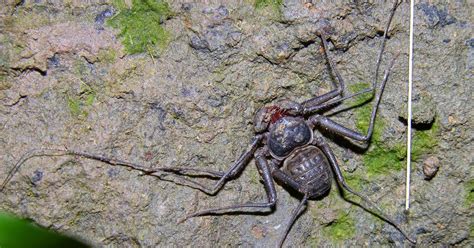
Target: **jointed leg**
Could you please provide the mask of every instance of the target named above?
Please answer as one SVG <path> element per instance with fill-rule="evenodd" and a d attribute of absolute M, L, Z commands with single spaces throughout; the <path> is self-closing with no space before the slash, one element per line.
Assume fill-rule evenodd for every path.
<path fill-rule="evenodd" d="M 373 106 L 370 121 L 366 136 L 359 132 L 352 130 L 341 125 L 333 121 L 325 116 L 319 115 L 315 115 L 310 118 L 310 122 L 317 127 L 325 129 L 341 135 L 355 140 L 367 142 L 371 137 L 373 133 L 376 116 L 379 105 L 381 101 L 382 95 L 392 67 L 395 61 L 396 57 L 395 57 L 390 64 L 388 69 L 385 71 L 384 78 L 381 85 Z"/>
<path fill-rule="evenodd" d="M 69 155 L 78 156 L 103 162 L 115 166 L 120 166 L 139 171 L 145 174 L 157 177 L 163 180 L 171 181 L 175 183 L 195 188 L 200 190 L 208 194 L 214 194 L 221 189 L 225 182 L 231 179 L 240 172 L 250 160 L 259 144 L 263 138 L 263 135 L 256 135 L 253 140 L 247 151 L 243 153 L 240 157 L 226 173 L 203 169 L 197 169 L 190 167 L 163 167 L 147 168 L 141 165 L 126 161 L 119 160 L 99 155 L 66 149 L 37 149 L 27 152 L 14 166 L 10 171 L 0 187 L 0 192 L 2 192 L 8 183 L 23 164 L 28 160 L 34 157 L 47 156 L 62 156 Z M 211 189 L 194 180 L 189 179 L 182 176 L 184 174 L 191 176 L 205 176 L 220 179 Z M 168 179 L 169 176 L 173 179 Z"/>
<path fill-rule="evenodd" d="M 324 109 L 334 104 L 342 101 L 353 96 L 370 92 L 374 93 L 378 79 L 379 70 L 383 53 L 385 48 L 386 39 L 392 19 L 399 4 L 398 0 L 395 1 L 393 6 L 385 29 L 379 54 L 376 63 L 376 67 L 373 81 L 371 87 L 363 90 L 362 91 L 350 96 L 342 98 L 344 86 L 344 82 L 342 78 L 333 63 L 328 56 L 327 51 L 327 43 L 324 35 L 320 35 L 323 42 L 324 50 L 330 66 L 330 69 L 335 73 L 338 84 L 338 88 L 327 93 L 321 96 L 319 96 L 303 102 L 304 110 L 305 113 L 313 113 L 319 110 Z M 327 102 L 337 96 L 341 96 L 341 98 L 335 99 L 329 102 Z"/>
<path fill-rule="evenodd" d="M 344 189 L 360 198 L 364 202 L 369 206 L 368 210 L 369 210 L 393 226 L 404 235 L 407 240 L 414 244 L 417 242 L 412 239 L 401 229 L 396 222 L 389 217 L 376 205 L 370 201 L 368 197 L 354 190 L 348 186 L 339 167 L 338 163 L 331 149 L 328 144 L 324 141 L 322 137 L 320 137 L 315 139 L 315 145 L 319 147 L 323 151 L 327 157 L 331 165 L 336 176 L 338 182 Z"/>
<path fill-rule="evenodd" d="M 283 244 L 290 230 L 298 216 L 300 215 L 303 209 L 306 205 L 308 200 L 308 196 L 306 195 L 305 194 L 302 200 L 297 207 L 292 213 L 292 216 L 289 222 L 288 222 L 283 235 L 280 239 L 279 244 L 278 242 L 278 247 L 282 247 Z"/>
<path fill-rule="evenodd" d="M 275 206 L 277 198 L 275 186 L 272 177 L 271 172 L 266 159 L 261 152 L 257 151 L 256 153 L 255 160 L 259 173 L 263 180 L 264 185 L 267 196 L 267 201 L 263 203 L 249 203 L 241 204 L 225 207 L 204 210 L 188 215 L 185 219 L 198 216 L 213 214 L 222 214 L 231 212 L 242 211 L 248 210 L 249 208 L 256 209 L 267 210 L 271 209 Z"/>
<path fill-rule="evenodd" d="M 320 36 L 322 42 L 324 54 L 325 57 L 328 62 L 331 72 L 335 73 L 336 83 L 336 89 L 331 90 L 331 91 L 320 96 L 315 97 L 305 101 L 302 104 L 304 108 L 304 113 L 310 113 L 316 111 L 315 107 L 320 106 L 320 104 L 332 99 L 338 96 L 342 96 L 344 89 L 344 81 L 342 77 L 335 66 L 328 53 L 328 48 L 327 39 L 323 33 L 321 33 Z"/>
<path fill-rule="evenodd" d="M 385 28 L 381 46 L 378 57 L 377 58 L 375 74 L 373 79 L 372 86 L 372 90 L 374 90 L 378 80 L 378 75 L 380 67 L 381 61 L 385 47 L 387 36 L 391 23 L 392 20 L 397 9 L 401 2 L 397 0 L 395 0 L 386 26 Z"/>
<path fill-rule="evenodd" d="M 4 180 L 0 188 L 0 192 L 2 192 L 8 183 L 18 171 L 23 164 L 28 160 L 35 157 L 54 156 L 62 156 L 71 155 L 80 156 L 86 158 L 100 161 L 115 166 L 121 166 L 129 168 L 140 171 L 146 174 L 152 174 L 158 170 L 153 169 L 149 169 L 138 164 L 130 162 L 122 161 L 98 155 L 90 154 L 83 152 L 70 150 L 65 148 L 66 149 L 34 149 L 29 151 L 23 155 L 20 159 L 9 172 L 7 176 Z M 217 175 L 210 171 L 207 173 L 210 175 Z"/>
<path fill-rule="evenodd" d="M 63 149 L 33 149 L 23 155 L 22 157 L 9 172 L 7 176 L 0 187 L 0 192 L 2 192 L 8 183 L 24 163 L 28 160 L 35 157 L 56 156 L 69 156 L 67 155 L 78 156 L 99 161 L 115 166 L 119 166 L 128 168 L 139 171 L 147 175 L 150 175 L 165 179 L 166 172 L 170 172 L 176 174 L 181 174 L 185 173 L 216 178 L 220 178 L 223 177 L 224 173 L 210 170 L 200 170 L 192 168 L 180 167 L 175 167 L 147 168 L 141 165 L 134 163 L 115 159 L 99 155 L 78 151 L 76 151 L 65 148 Z M 174 182 L 181 184 L 185 184 L 181 181 L 189 181 L 189 179 L 184 178 L 180 180 L 174 180 Z"/>
<path fill-rule="evenodd" d="M 277 163 L 270 163 L 270 168 L 273 178 L 279 182 L 279 183 L 299 191 L 301 185 L 295 181 L 289 176 L 285 173 L 279 168 Z M 308 196 L 305 194 L 302 200 L 299 204 L 297 208 L 292 212 L 291 218 L 287 224 L 284 232 L 279 241 L 278 246 L 278 247 L 282 247 L 283 244 L 287 236 L 290 231 L 292 226 L 299 215 L 301 214 L 303 207 L 305 207 L 308 200 Z"/>
<path fill-rule="evenodd" d="M 214 186 L 210 188 L 206 187 L 199 183 L 193 180 L 186 179 L 187 182 L 192 182 L 193 185 L 186 184 L 186 185 L 200 190 L 207 194 L 212 195 L 216 194 L 223 186 L 225 183 L 233 178 L 241 172 L 251 159 L 264 136 L 262 135 L 256 135 L 253 139 L 250 145 L 246 151 L 237 159 L 228 171 L 226 171 L 214 185 Z M 193 169 L 194 172 L 200 172 L 198 171 L 204 172 L 197 169 Z"/>

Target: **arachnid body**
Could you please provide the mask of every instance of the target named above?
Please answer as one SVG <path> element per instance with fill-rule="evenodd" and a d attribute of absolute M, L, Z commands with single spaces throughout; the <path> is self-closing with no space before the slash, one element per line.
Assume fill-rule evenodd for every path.
<path fill-rule="evenodd" d="M 277 202 L 277 196 L 274 181 L 278 182 L 302 195 L 302 199 L 298 207 L 294 210 L 278 245 L 282 245 L 293 224 L 309 199 L 315 199 L 323 197 L 329 192 L 334 177 L 342 188 L 360 198 L 377 215 L 400 231 L 410 242 L 415 243 L 400 227 L 365 196 L 351 189 L 346 183 L 335 156 L 320 131 L 328 131 L 358 141 L 365 142 L 369 141 L 372 135 L 377 111 L 394 60 L 390 64 L 381 81 L 376 94 L 367 136 L 335 122 L 319 112 L 349 98 L 365 93 L 376 92 L 378 70 L 383 52 L 387 33 L 398 3 L 395 3 L 388 21 L 376 66 L 375 78 L 372 87 L 349 96 L 344 96 L 344 81 L 328 54 L 327 38 L 323 32 L 319 34 L 324 53 L 330 69 L 336 80 L 336 88 L 324 94 L 300 103 L 289 100 L 283 100 L 262 108 L 256 113 L 254 120 L 255 135 L 249 147 L 226 172 L 220 172 L 183 167 L 164 167 L 149 169 L 139 165 L 83 152 L 74 151 L 66 149 L 50 150 L 36 150 L 25 155 L 13 168 L 1 186 L 0 191 L 4 189 L 8 182 L 23 163 L 30 158 L 36 156 L 67 155 L 75 155 L 97 160 L 114 165 L 124 166 L 141 171 L 149 175 L 160 177 L 162 172 L 176 174 L 175 182 L 198 189 L 210 195 L 216 194 L 229 181 L 233 179 L 242 171 L 253 157 L 259 173 L 262 178 L 268 200 L 264 202 L 248 203 L 200 211 L 190 215 L 187 218 L 205 215 L 245 211 L 272 211 Z M 206 175 L 213 178 L 217 178 L 217 182 L 211 187 L 207 187 L 185 175 Z"/>

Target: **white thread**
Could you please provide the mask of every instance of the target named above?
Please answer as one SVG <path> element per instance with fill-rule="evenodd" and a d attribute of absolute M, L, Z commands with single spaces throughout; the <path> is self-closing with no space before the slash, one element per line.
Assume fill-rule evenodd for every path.
<path fill-rule="evenodd" d="M 406 180 L 406 189 L 405 210 L 408 210 L 410 206 L 410 188 L 411 166 L 411 145 L 412 115 L 412 90 L 413 68 L 413 34 L 414 12 L 414 0 L 410 0 L 410 19 L 409 42 L 409 69 L 408 92 L 408 105 L 407 110 L 408 114 L 407 141 L 407 157 Z"/>

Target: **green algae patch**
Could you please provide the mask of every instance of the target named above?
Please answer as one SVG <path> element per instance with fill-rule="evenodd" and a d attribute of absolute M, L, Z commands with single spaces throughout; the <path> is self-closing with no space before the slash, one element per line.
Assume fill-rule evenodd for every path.
<path fill-rule="evenodd" d="M 350 238 L 354 236 L 356 231 L 354 219 L 349 216 L 349 214 L 345 213 L 341 213 L 336 220 L 329 225 L 324 228 L 323 230 L 324 234 L 332 240 L 335 241 L 343 241 Z"/>
<path fill-rule="evenodd" d="M 367 177 L 369 178 L 374 176 L 386 174 L 392 171 L 399 171 L 403 169 L 405 154 L 404 146 L 386 147 L 378 145 L 374 145 L 372 149 L 365 154 L 363 158 L 364 164 L 367 169 Z"/>
<path fill-rule="evenodd" d="M 349 173 L 344 176 L 344 178 L 347 184 L 353 189 L 359 191 L 363 190 L 363 185 L 367 183 L 367 180 L 364 179 L 362 175 L 357 175 L 360 173 L 356 173 Z M 352 194 L 346 194 L 349 196 Z"/>
<path fill-rule="evenodd" d="M 354 97 L 350 103 L 352 106 L 356 107 L 354 111 L 355 114 L 356 126 L 359 132 L 366 133 L 369 127 L 373 104 L 369 104 L 373 99 L 373 95 L 369 92 Z M 379 118 L 376 118 L 373 131 L 372 142 L 376 143 L 380 141 L 382 136 L 384 125 L 383 119 Z M 348 87 L 351 93 L 356 93 L 371 87 L 370 83 L 356 83 Z"/>
<path fill-rule="evenodd" d="M 363 158 L 364 164 L 367 170 L 367 176 L 369 177 L 380 174 L 385 174 L 391 171 L 402 169 L 404 156 L 402 150 L 402 146 L 387 147 L 383 142 L 382 137 L 384 126 L 384 121 L 379 116 L 375 121 L 373 133 L 369 150 L 365 153 Z M 351 106 L 355 106 L 354 112 L 355 114 L 356 127 L 359 132 L 363 133 L 367 133 L 369 126 L 373 105 L 371 100 L 374 100 L 373 95 L 369 92 L 355 97 L 350 102 Z M 369 88 L 372 86 L 368 83 L 358 83 L 349 86 L 349 91 L 352 93 L 356 93 Z"/>
<path fill-rule="evenodd" d="M 366 93 L 351 98 L 351 104 L 354 105 L 360 105 L 366 103 L 372 99 L 372 94 Z M 370 88 L 371 85 L 369 83 L 361 82 L 359 83 L 357 83 L 349 85 L 348 88 L 349 90 L 352 94 L 360 92 L 363 90 Z"/>
<path fill-rule="evenodd" d="M 5 81 L 9 73 L 11 66 L 11 61 L 14 54 L 18 54 L 20 53 L 19 48 L 18 50 L 19 45 L 14 43 L 13 39 L 5 34 L 0 34 L 0 42 L 2 49 L 0 53 L 0 80 L 1 82 Z"/>
<path fill-rule="evenodd" d="M 131 6 L 128 6 L 126 2 L 122 0 L 117 0 L 113 2 L 113 6 L 118 9 L 118 13 L 107 21 L 107 24 L 114 28 L 120 29 L 119 36 L 128 53 L 133 54 L 147 52 L 152 56 L 166 48 L 170 40 L 170 33 L 162 27 L 161 23 L 172 15 L 172 11 L 167 3 L 163 1 L 141 0 L 132 0 Z"/>
<path fill-rule="evenodd" d="M 71 97 L 68 97 L 67 101 L 69 110 L 72 115 L 77 116 L 81 115 L 82 111 L 81 110 L 81 105 L 80 101 L 75 98 Z"/>
<path fill-rule="evenodd" d="M 465 185 L 466 191 L 465 202 L 465 206 L 469 208 L 474 205 L 474 179 L 470 179 Z"/>
<path fill-rule="evenodd" d="M 273 19 L 277 20 L 281 18 L 281 8 L 283 4 L 283 0 L 255 0 L 254 5 L 255 9 L 260 11 L 261 12 L 265 13 L 265 12 Z"/>
<path fill-rule="evenodd" d="M 438 145 L 438 141 L 437 136 L 439 132 L 439 122 L 435 120 L 430 128 L 426 130 L 415 130 L 414 134 L 412 137 L 412 161 L 416 161 L 425 154 L 431 151 Z"/>
<path fill-rule="evenodd" d="M 403 169 L 406 156 L 406 146 L 404 142 L 389 146 L 382 138 L 382 136 L 385 124 L 383 119 L 378 116 L 375 121 L 374 131 L 369 149 L 363 156 L 363 160 L 367 173 L 368 178 L 389 173 L 393 171 L 399 171 Z M 436 137 L 439 131 L 439 123 L 435 121 L 429 129 L 425 130 L 415 130 L 412 139 L 412 153 L 411 160 L 416 161 L 421 158 L 424 154 L 428 153 L 437 146 L 438 141 Z M 355 97 L 351 100 L 350 104 L 355 107 L 354 111 L 357 130 L 362 133 L 367 133 L 370 121 L 374 100 L 371 93 L 366 93 Z M 370 88 L 370 84 L 366 83 L 359 83 L 348 86 L 351 93 L 356 93 L 366 89 Z M 352 183 L 357 185 L 357 182 Z"/>
<path fill-rule="evenodd" d="M 368 177 L 375 176 L 378 174 L 385 174 L 394 171 L 398 171 L 403 169 L 406 158 L 406 143 L 399 143 L 392 146 L 388 146 L 379 139 L 380 136 L 374 136 L 374 140 L 370 150 L 364 154 L 363 162 L 367 168 L 367 173 Z M 439 125 L 436 121 L 429 130 L 415 130 L 412 139 L 411 161 L 416 162 L 417 161 L 426 154 L 431 152 L 436 147 L 438 143 L 437 135 L 439 131 Z"/>
<path fill-rule="evenodd" d="M 254 6 L 258 9 L 259 8 L 269 7 L 269 6 L 278 10 L 279 10 L 282 4 L 283 4 L 283 0 L 255 0 Z"/>
<path fill-rule="evenodd" d="M 101 49 L 98 54 L 98 59 L 103 62 L 109 64 L 113 63 L 118 57 L 116 50 L 112 49 Z"/>
<path fill-rule="evenodd" d="M 88 85 L 82 82 L 80 91 L 78 95 L 68 95 L 67 98 L 67 103 L 71 114 L 76 117 L 83 118 L 87 117 L 88 115 L 88 109 L 94 102 L 96 98 L 96 93 L 94 89 L 93 89 Z"/>

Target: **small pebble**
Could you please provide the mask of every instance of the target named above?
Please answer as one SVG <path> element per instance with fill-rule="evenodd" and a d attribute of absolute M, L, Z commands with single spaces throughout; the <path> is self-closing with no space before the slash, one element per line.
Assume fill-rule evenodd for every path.
<path fill-rule="evenodd" d="M 251 230 L 252 234 L 256 239 L 260 239 L 266 236 L 267 231 L 266 228 L 258 225 L 254 225 Z"/>
<path fill-rule="evenodd" d="M 32 183 L 36 185 L 36 184 L 42 180 L 43 176 L 43 172 L 39 170 L 35 170 L 33 175 L 31 179 Z"/>
<path fill-rule="evenodd" d="M 439 169 L 439 159 L 436 157 L 432 156 L 430 157 L 429 157 L 423 161 L 423 171 L 425 178 L 425 180 L 430 180 L 435 176 Z"/>

